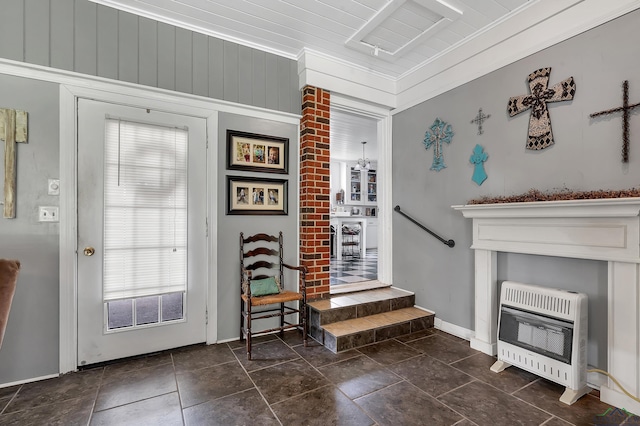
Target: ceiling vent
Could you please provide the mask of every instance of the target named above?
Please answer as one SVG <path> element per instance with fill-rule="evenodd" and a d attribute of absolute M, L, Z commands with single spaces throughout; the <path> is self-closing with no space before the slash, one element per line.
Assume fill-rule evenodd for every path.
<path fill-rule="evenodd" d="M 461 17 L 463 12 L 441 0 L 391 0 L 374 15 L 354 34 L 344 43 L 347 47 L 390 61 L 400 57 L 436 34 Z"/>

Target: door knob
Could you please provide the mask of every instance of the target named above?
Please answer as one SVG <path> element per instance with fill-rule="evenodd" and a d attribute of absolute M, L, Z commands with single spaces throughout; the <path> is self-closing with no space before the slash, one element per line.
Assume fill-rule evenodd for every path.
<path fill-rule="evenodd" d="M 90 256 L 94 255 L 95 251 L 96 250 L 92 247 L 85 247 L 84 250 L 84 255 L 86 256 Z"/>

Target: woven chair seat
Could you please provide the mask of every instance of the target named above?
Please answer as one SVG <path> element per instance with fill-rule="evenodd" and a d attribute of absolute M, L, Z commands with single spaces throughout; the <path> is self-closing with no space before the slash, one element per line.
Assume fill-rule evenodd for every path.
<path fill-rule="evenodd" d="M 302 300 L 303 296 L 301 293 L 285 290 L 277 294 L 262 296 L 255 297 L 251 296 L 251 306 L 260 306 L 279 303 Z M 247 304 L 249 299 L 244 293 L 241 297 Z"/>

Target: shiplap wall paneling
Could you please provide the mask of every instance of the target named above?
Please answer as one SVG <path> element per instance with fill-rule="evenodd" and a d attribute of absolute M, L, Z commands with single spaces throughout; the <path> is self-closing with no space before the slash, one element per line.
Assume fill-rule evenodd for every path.
<path fill-rule="evenodd" d="M 208 37 L 209 65 L 209 96 L 218 99 L 224 99 L 224 81 L 222 77 L 224 73 L 224 40 Z"/>
<path fill-rule="evenodd" d="M 267 85 L 266 72 L 266 53 L 258 50 L 252 50 L 252 60 L 251 64 L 252 68 L 252 93 L 253 105 L 261 107 L 266 107 L 266 89 Z"/>
<path fill-rule="evenodd" d="M 60 69 L 72 71 L 74 64 L 74 28 L 73 24 L 74 8 L 74 0 L 56 0 L 54 5 L 51 5 L 50 12 L 50 41 L 49 45 L 50 51 L 50 62 L 49 66 Z"/>
<path fill-rule="evenodd" d="M 192 32 L 181 28 L 176 28 L 176 47 L 175 56 L 176 78 L 176 91 L 188 93 L 192 93 L 193 87 L 192 64 L 193 66 L 192 49 Z"/>
<path fill-rule="evenodd" d="M 193 83 L 193 94 L 203 96 L 208 96 L 209 92 L 209 59 L 208 36 L 193 32 L 193 63 L 192 67 Z"/>
<path fill-rule="evenodd" d="M 300 95 L 296 61 L 138 16 L 84 0 L 13 0 L 3 5 L 3 12 L 0 16 L 0 57 L 20 61 L 118 80 L 288 112 L 300 113 Z"/>
<path fill-rule="evenodd" d="M 266 82 L 272 84 L 266 84 L 266 107 L 269 109 L 278 109 L 278 89 L 277 84 L 271 83 L 277 81 L 278 71 L 278 56 L 273 54 L 267 53 L 266 58 Z"/>
<path fill-rule="evenodd" d="M 176 27 L 162 23 L 158 23 L 158 87 L 169 90 L 175 90 L 175 57 L 176 41 L 175 37 Z"/>
<path fill-rule="evenodd" d="M 86 74 L 93 75 L 97 75 L 97 5 L 88 1 L 75 1 L 74 24 L 75 29 L 74 40 L 74 71 Z"/>
<path fill-rule="evenodd" d="M 138 83 L 153 87 L 158 87 L 158 25 L 156 21 L 146 18 L 140 18 L 138 22 L 139 30 L 138 71 Z"/>
<path fill-rule="evenodd" d="M 252 95 L 253 90 L 252 88 L 253 84 L 252 77 L 252 58 L 251 49 L 245 46 L 238 46 L 238 102 L 245 104 L 253 104 L 254 102 Z"/>
<path fill-rule="evenodd" d="M 50 4 L 48 1 L 36 0 L 25 0 L 25 61 L 34 64 L 48 66 L 50 62 L 49 59 Z"/>
<path fill-rule="evenodd" d="M 223 81 L 224 99 L 233 102 L 238 102 L 238 88 L 239 84 L 238 67 L 238 61 L 239 53 L 237 44 L 232 43 L 225 41 L 223 49 L 223 62 L 224 66 L 223 77 Z"/>
<path fill-rule="evenodd" d="M 119 19 L 117 10 L 99 5 L 97 12 L 97 28 L 96 37 L 97 59 L 97 75 L 101 77 L 117 80 L 119 75 L 118 66 L 119 66 L 118 23 Z"/>
<path fill-rule="evenodd" d="M 139 55 L 139 40 L 138 17 L 129 13 L 119 12 L 118 17 L 118 80 L 134 83 L 138 83 L 138 79 L 139 69 L 138 65 Z"/>
<path fill-rule="evenodd" d="M 278 72 L 277 77 L 278 95 L 278 109 L 282 108 L 284 110 L 290 110 L 291 106 L 291 97 L 288 91 L 290 87 L 290 78 L 291 72 L 290 61 L 282 57 L 278 57 Z"/>
<path fill-rule="evenodd" d="M 24 5 L 22 1 L 3 2 L 3 10 L 0 16 L 0 55 L 8 59 L 20 61 L 24 61 L 24 33 L 23 29 L 24 21 Z"/>

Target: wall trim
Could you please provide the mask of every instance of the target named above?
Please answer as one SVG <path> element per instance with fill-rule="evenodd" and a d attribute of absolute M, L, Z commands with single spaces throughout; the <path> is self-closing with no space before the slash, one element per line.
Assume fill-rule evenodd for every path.
<path fill-rule="evenodd" d="M 302 88 L 308 85 L 325 89 L 335 93 L 341 93 L 368 102 L 390 108 L 396 107 L 396 79 L 372 72 L 348 62 L 308 49 L 303 49 L 297 59 L 298 63 L 299 87 Z"/>

